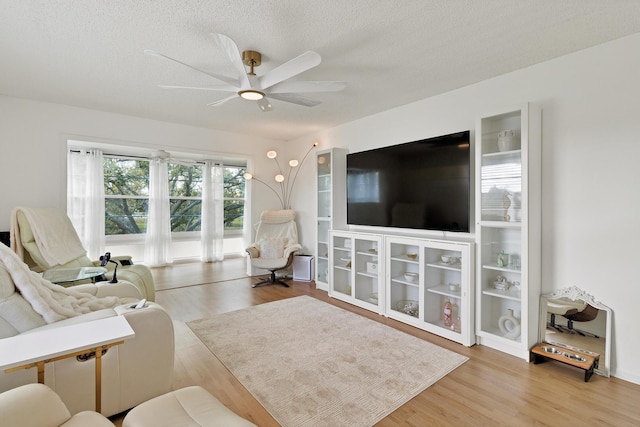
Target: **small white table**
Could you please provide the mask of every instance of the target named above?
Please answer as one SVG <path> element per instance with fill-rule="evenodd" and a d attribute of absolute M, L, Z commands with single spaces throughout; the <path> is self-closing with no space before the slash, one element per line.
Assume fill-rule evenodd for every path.
<path fill-rule="evenodd" d="M 102 351 L 116 345 L 123 344 L 125 340 L 132 338 L 136 335 L 124 316 L 114 316 L 102 319 L 29 333 L 21 334 L 16 336 L 0 339 L 0 368 L 8 373 L 22 369 L 37 367 L 38 383 L 44 383 L 44 368 L 46 363 L 80 355 L 90 352 L 95 352 L 95 404 L 97 412 L 101 412 L 101 373 Z"/>

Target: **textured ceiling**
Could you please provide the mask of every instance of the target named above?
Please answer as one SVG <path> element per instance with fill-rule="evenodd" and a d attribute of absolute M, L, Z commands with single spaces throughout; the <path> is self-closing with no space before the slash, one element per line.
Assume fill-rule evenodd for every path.
<path fill-rule="evenodd" d="M 33 99 L 271 138 L 287 140 L 451 90 L 640 31 L 640 0 L 544 0 L 532 1 L 502 0 L 196 0 L 0 0 L 0 94 Z M 349 84 L 342 92 L 307 95 L 323 102 L 314 108 L 273 101 L 274 111 L 264 113 L 252 102 L 235 99 L 215 108 L 205 104 L 226 97 L 227 93 L 159 89 L 157 84 L 199 86 L 213 83 L 206 76 L 170 62 L 143 55 L 144 49 L 152 49 L 208 71 L 236 77 L 221 51 L 211 42 L 210 32 L 224 33 L 235 40 L 240 50 L 257 50 L 263 54 L 263 64 L 255 70 L 259 75 L 310 49 L 322 55 L 322 64 L 298 76 L 298 80 L 344 80 Z"/>

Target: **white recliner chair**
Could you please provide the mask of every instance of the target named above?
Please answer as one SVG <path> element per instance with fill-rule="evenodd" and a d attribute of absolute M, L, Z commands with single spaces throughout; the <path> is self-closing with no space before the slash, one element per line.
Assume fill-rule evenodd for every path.
<path fill-rule="evenodd" d="M 228 427 L 256 427 L 254 424 L 235 414 L 202 388 L 196 385 L 171 392 L 146 402 L 135 408 L 126 415 L 122 423 L 123 427 L 177 427 L 190 426 L 213 427 L 221 426 Z M 72 414 L 57 394 L 44 384 L 28 384 L 0 394 L 0 410 L 2 425 L 20 427 L 111 427 L 115 426 L 105 416 L 93 411 L 84 411 Z"/>
<path fill-rule="evenodd" d="M 286 283 L 276 278 L 276 271 L 287 269 L 292 264 L 294 253 L 302 248 L 298 241 L 297 227 L 295 221 L 295 210 L 267 210 L 262 212 L 260 220 L 257 226 L 255 242 L 245 250 L 249 254 L 251 265 L 256 268 L 269 270 L 271 274 L 259 282 L 252 285 L 252 287 L 271 284 L 278 284 L 289 288 Z"/>
<path fill-rule="evenodd" d="M 12 246 L 29 267 L 44 271 L 54 269 L 76 267 L 91 267 L 100 265 L 101 261 L 93 261 L 89 259 L 69 218 L 63 210 L 55 208 L 16 208 L 13 213 L 11 229 Z M 132 283 L 139 290 L 140 298 L 144 298 L 150 301 L 155 301 L 155 290 L 154 281 L 150 269 L 143 265 L 133 264 L 130 256 L 115 256 L 111 258 L 115 263 L 109 263 L 104 266 L 113 275 L 114 265 L 117 261 L 117 279 Z M 49 244 L 45 249 L 46 244 L 33 232 L 45 222 L 49 224 L 55 224 L 55 226 L 47 226 L 47 233 L 55 236 L 56 245 Z M 69 256 L 62 258 L 65 262 L 59 263 L 52 261 L 52 257 L 58 259 L 69 253 L 70 247 L 78 255 L 68 260 Z M 52 256 L 45 256 L 45 250 L 52 254 Z M 65 254 L 58 256 L 59 252 Z M 84 282 L 73 282 L 79 284 Z"/>
<path fill-rule="evenodd" d="M 20 334 L 25 334 L 115 316 L 125 316 L 136 335 L 121 345 L 110 348 L 102 358 L 102 414 L 109 416 L 125 411 L 141 403 L 170 391 L 171 387 L 174 359 L 174 334 L 172 319 L 162 307 L 152 302 L 142 309 L 131 309 L 132 302 L 140 300 L 138 290 L 128 283 L 109 284 L 105 286 L 90 284 L 75 286 L 74 290 L 88 292 L 99 297 L 113 295 L 120 297 L 124 303 L 113 308 L 102 309 L 48 324 L 17 289 L 10 273 L 0 262 L 0 340 Z M 72 413 L 95 409 L 95 367 L 93 359 L 83 361 L 76 358 L 68 358 L 46 364 L 44 382 L 58 394 Z M 38 370 L 33 368 L 6 373 L 0 370 L 0 392 L 30 383 L 36 383 Z M 4 413 L 0 418 L 0 424 L 4 424 Z M 28 271 L 28 267 L 23 264 L 24 270 Z M 12 253 L 6 247 L 5 252 Z"/>

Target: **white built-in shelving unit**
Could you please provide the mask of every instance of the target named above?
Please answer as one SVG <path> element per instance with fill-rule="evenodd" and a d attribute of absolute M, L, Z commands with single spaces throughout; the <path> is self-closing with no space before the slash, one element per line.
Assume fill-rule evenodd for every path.
<path fill-rule="evenodd" d="M 478 343 L 525 359 L 529 359 L 529 350 L 537 341 L 540 287 L 541 215 L 541 111 L 527 104 L 481 117 L 477 120 L 475 140 L 476 144 L 476 207 L 477 277 L 476 319 Z"/>
<path fill-rule="evenodd" d="M 329 291 L 329 230 L 346 228 L 346 150 L 338 148 L 333 148 L 326 150 L 318 151 L 316 155 L 317 215 L 315 261 L 316 259 L 315 278 L 316 288 Z"/>

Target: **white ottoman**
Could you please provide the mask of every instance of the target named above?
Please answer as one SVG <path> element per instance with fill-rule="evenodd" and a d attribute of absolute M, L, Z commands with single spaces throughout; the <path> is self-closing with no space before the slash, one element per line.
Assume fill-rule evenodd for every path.
<path fill-rule="evenodd" d="M 167 393 L 145 402 L 132 409 L 123 420 L 122 427 L 185 427 L 192 426 L 211 427 L 215 426 L 236 427 L 256 427 L 256 425 L 235 414 L 204 389 L 198 386 L 191 386 Z"/>

